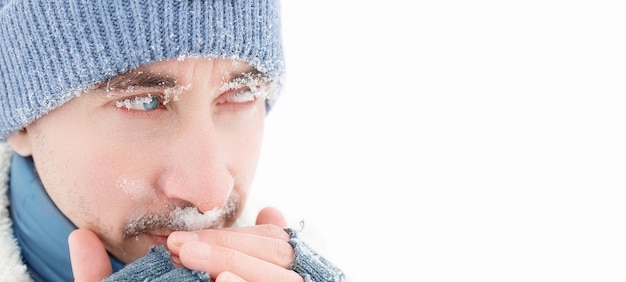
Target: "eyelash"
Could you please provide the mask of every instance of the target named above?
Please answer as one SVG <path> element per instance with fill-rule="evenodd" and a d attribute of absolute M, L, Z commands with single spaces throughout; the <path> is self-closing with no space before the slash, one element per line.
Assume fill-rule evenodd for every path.
<path fill-rule="evenodd" d="M 150 114 L 159 109 L 165 109 L 168 102 L 171 102 L 162 95 L 149 93 L 125 98 L 115 101 L 114 106 L 119 109 L 125 108 L 129 112 L 134 112 L 140 114 Z M 217 105 L 224 106 L 228 105 L 235 106 L 243 106 L 254 102 L 260 98 L 264 100 L 267 99 L 267 90 L 261 89 L 252 90 L 248 87 L 241 87 L 243 88 L 230 90 L 218 97 Z M 153 103 L 155 100 L 159 105 L 153 105 L 154 108 L 146 108 L 148 103 Z M 145 109 L 139 109 L 142 105 Z M 178 100 L 176 96 L 174 100 Z"/>
<path fill-rule="evenodd" d="M 139 111 L 152 111 L 165 106 L 165 103 L 163 102 L 163 98 L 157 95 L 148 94 L 144 95 L 140 95 L 127 98 L 115 102 L 115 106 L 118 108 L 126 108 L 129 112 L 130 110 Z M 142 105 L 145 109 L 139 109 Z"/>
<path fill-rule="evenodd" d="M 228 91 L 232 93 L 224 93 L 227 95 L 223 98 L 225 99 L 220 100 L 219 104 L 226 103 L 232 103 L 243 104 L 251 102 L 254 102 L 258 97 L 258 95 L 253 91 L 247 88 L 243 88 L 245 89 L 237 89 L 232 91 Z"/>

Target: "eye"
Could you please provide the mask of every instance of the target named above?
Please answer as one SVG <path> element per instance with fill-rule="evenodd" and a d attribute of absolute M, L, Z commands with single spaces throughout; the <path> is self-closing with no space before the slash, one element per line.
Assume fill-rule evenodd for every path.
<path fill-rule="evenodd" d="M 258 96 L 256 92 L 246 88 L 247 89 L 242 89 L 232 93 L 226 96 L 225 102 L 230 103 L 245 103 L 254 101 Z"/>
<path fill-rule="evenodd" d="M 243 73 L 239 76 L 234 78 L 231 80 L 224 83 L 219 89 L 224 92 L 220 104 L 228 103 L 229 104 L 245 104 L 256 101 L 258 99 L 262 99 L 264 100 L 269 98 L 271 90 L 271 84 L 267 76 L 261 73 L 253 73 L 249 72 L 247 73 Z"/>
<path fill-rule="evenodd" d="M 225 93 L 224 97 L 220 103 L 223 103 L 243 104 L 256 101 L 258 99 L 267 100 L 270 96 L 270 89 L 265 86 L 261 87 L 245 87 L 238 89 L 234 89 Z"/>
<path fill-rule="evenodd" d="M 160 101 L 158 97 L 148 94 L 144 96 L 136 96 L 132 97 L 116 102 L 116 107 L 121 108 L 123 107 L 129 110 L 150 111 L 157 109 L 160 105 Z"/>

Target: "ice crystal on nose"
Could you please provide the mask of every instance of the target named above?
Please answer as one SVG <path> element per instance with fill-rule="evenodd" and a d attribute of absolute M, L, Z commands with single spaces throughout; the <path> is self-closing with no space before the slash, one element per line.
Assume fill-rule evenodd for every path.
<path fill-rule="evenodd" d="M 136 179 L 123 177 L 117 180 L 117 185 L 125 194 L 129 196 L 131 200 L 138 201 L 150 201 L 155 200 L 157 196 L 153 189 L 151 189 L 149 185 L 146 185 L 143 181 Z"/>

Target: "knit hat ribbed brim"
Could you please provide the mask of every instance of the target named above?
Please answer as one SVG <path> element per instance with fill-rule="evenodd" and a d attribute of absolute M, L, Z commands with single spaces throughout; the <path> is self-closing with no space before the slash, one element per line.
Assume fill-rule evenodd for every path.
<path fill-rule="evenodd" d="M 0 0 L 0 120 L 0 141 L 4 141 L 8 135 L 68 101 L 89 86 L 142 65 L 161 60 L 183 57 L 195 57 L 226 58 L 243 60 L 275 79 L 279 79 L 284 71 L 283 52 L 281 43 L 279 4 L 277 0 L 149 0 Z"/>

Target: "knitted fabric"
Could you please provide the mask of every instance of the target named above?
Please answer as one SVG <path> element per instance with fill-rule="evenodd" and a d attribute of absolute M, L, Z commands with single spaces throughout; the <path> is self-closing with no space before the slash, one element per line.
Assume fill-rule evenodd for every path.
<path fill-rule="evenodd" d="M 163 246 L 153 246 L 147 255 L 128 265 L 120 271 L 105 279 L 103 282 L 141 281 L 164 282 L 172 281 L 189 282 L 195 282 L 199 281 L 210 282 L 210 277 L 205 273 L 194 271 L 184 268 L 175 268 L 168 252 Z"/>
<path fill-rule="evenodd" d="M 90 86 L 121 73 L 152 62 L 183 57 L 201 57 L 239 59 L 247 62 L 274 79 L 279 79 L 284 71 L 283 54 L 280 31 L 279 0 L 42 0 L 0 0 L 0 142 L 4 141 L 9 134 L 24 127 L 36 119 L 71 99 Z M 266 105 L 271 106 L 271 98 Z"/>
<path fill-rule="evenodd" d="M 290 236 L 290 245 L 294 248 L 295 254 L 294 262 L 289 268 L 303 277 L 305 282 L 344 282 L 348 280 L 343 271 L 325 258 L 320 255 L 312 249 L 298 237 L 298 233 L 290 228 L 284 229 Z"/>
<path fill-rule="evenodd" d="M 167 251 L 162 247 L 151 247 L 150 252 L 145 256 L 133 262 L 111 276 L 104 280 L 104 282 L 133 281 L 206 281 L 210 282 L 211 280 L 205 273 L 194 271 L 184 268 L 175 268 Z M 295 253 L 295 257 L 290 269 L 294 271 L 304 278 L 304 282 L 342 282 L 347 281 L 346 277 L 342 271 L 330 262 L 315 252 L 298 237 L 298 233 L 292 229 L 288 228 L 284 230 L 290 235 L 290 243 L 294 249 Z"/>

